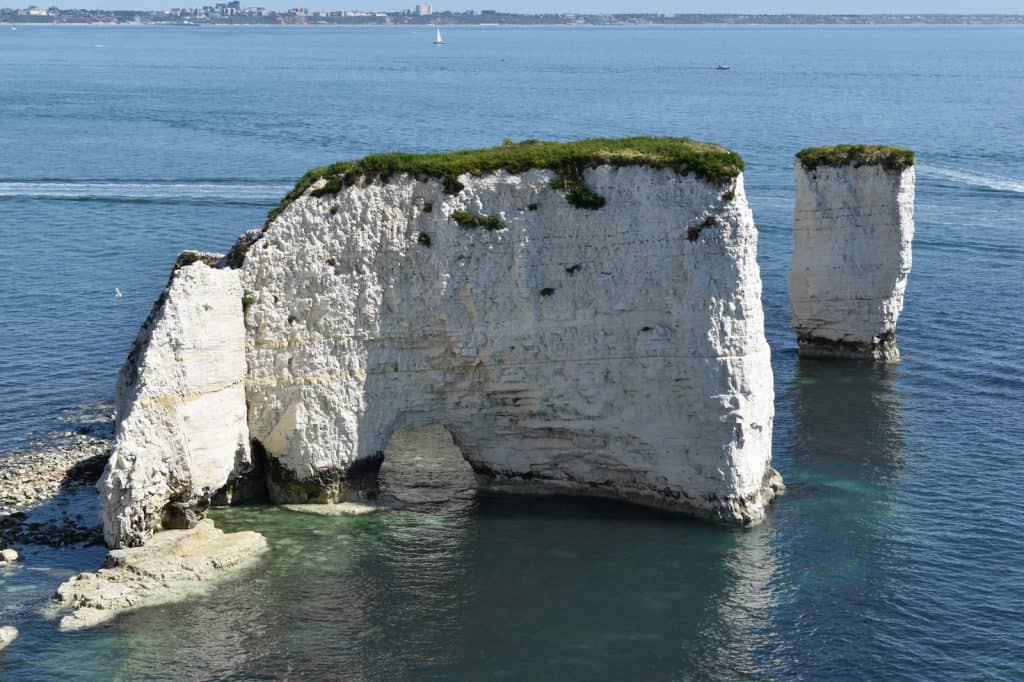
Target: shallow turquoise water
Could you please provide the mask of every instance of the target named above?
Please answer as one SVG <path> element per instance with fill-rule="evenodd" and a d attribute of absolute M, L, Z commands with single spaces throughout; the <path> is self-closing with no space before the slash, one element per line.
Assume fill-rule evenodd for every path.
<path fill-rule="evenodd" d="M 499 143 L 502 138 L 559 138 L 640 133 L 689 135 L 730 145 L 747 159 L 746 183 L 759 228 L 764 298 L 777 390 L 775 461 L 790 487 L 761 528 L 739 533 L 607 503 L 459 495 L 454 500 L 368 518 L 325 519 L 268 509 L 237 509 L 217 514 L 224 527 L 260 529 L 271 539 L 272 554 L 248 574 L 194 603 L 136 613 L 89 634 L 61 635 L 37 612 L 64 575 L 97 565 L 103 552 L 29 549 L 26 567 L 0 577 L 0 621 L 21 627 L 23 636 L 0 657 L 0 675 L 14 679 L 499 677 L 912 679 L 1024 677 L 1024 541 L 1018 525 L 1024 489 L 1021 337 L 1024 330 L 1024 108 L 1024 29 L 453 29 L 443 50 L 422 30 L 31 28 L 0 34 L 0 452 L 16 449 L 77 405 L 109 400 L 115 372 L 180 248 L 226 249 L 236 234 L 254 225 L 308 166 L 387 149 L 432 150 Z M 792 153 L 803 146 L 838 141 L 900 142 L 920 153 L 914 267 L 898 336 L 904 362 L 890 368 L 796 360 L 784 282 L 791 248 Z"/>

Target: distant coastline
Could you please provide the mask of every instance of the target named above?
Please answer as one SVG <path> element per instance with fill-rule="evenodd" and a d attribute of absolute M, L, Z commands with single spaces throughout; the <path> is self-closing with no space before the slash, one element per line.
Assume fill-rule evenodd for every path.
<path fill-rule="evenodd" d="M 439 23 L 449 26 L 681 26 L 708 25 L 765 26 L 868 26 L 925 25 L 946 26 L 1024 25 L 1024 14 L 1009 15 L 989 14 L 659 14 L 655 13 L 613 14 L 598 13 L 590 14 L 516 14 L 493 11 L 435 12 L 423 4 L 412 10 L 390 11 L 311 11 L 300 8 L 279 11 L 258 7 L 242 7 L 238 0 L 209 6 L 158 11 L 42 8 L 34 6 L 18 9 L 0 8 L 0 23 L 23 25 L 127 25 L 232 26 L 245 25 L 266 26 L 289 25 L 326 26 L 422 26 Z"/>

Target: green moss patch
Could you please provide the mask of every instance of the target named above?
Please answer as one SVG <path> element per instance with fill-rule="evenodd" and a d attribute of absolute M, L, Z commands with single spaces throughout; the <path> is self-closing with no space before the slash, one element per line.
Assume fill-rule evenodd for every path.
<path fill-rule="evenodd" d="M 489 230 L 498 230 L 506 228 L 504 222 L 499 218 L 495 216 L 473 214 L 463 210 L 457 210 L 452 213 L 451 218 L 463 228 L 470 228 L 483 227 Z"/>
<path fill-rule="evenodd" d="M 463 188 L 457 177 L 463 174 L 480 175 L 500 170 L 517 173 L 533 168 L 554 170 L 562 178 L 582 178 L 583 170 L 603 165 L 621 166 L 642 165 L 658 168 L 670 168 L 681 174 L 693 173 L 700 179 L 720 185 L 736 177 L 745 168 L 738 154 L 716 145 L 684 138 L 664 137 L 632 137 L 619 139 L 592 139 L 570 142 L 547 142 L 531 140 L 516 143 L 510 142 L 493 148 L 430 154 L 391 153 L 372 155 L 356 161 L 344 161 L 310 170 L 268 215 L 270 221 L 320 179 L 328 180 L 324 186 L 312 192 L 315 197 L 333 194 L 359 181 L 387 180 L 398 174 L 407 173 L 421 179 L 436 178 L 441 180 L 447 193 L 456 194 Z"/>
<path fill-rule="evenodd" d="M 889 170 L 901 171 L 915 164 L 915 153 L 907 149 L 892 146 L 847 144 L 845 145 L 825 146 L 805 149 L 797 153 L 796 157 L 806 170 L 813 170 L 819 166 L 834 167 L 850 166 L 879 165 Z"/>

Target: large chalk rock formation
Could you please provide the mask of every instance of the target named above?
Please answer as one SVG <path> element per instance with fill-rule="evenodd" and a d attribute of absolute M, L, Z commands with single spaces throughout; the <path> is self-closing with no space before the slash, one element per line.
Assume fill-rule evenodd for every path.
<path fill-rule="evenodd" d="M 245 256 L 241 281 L 254 300 L 247 312 L 249 430 L 268 455 L 268 489 L 274 502 L 326 502 L 351 497 L 354 478 L 377 467 L 391 432 L 440 422 L 448 429 L 483 483 L 617 497 L 735 523 L 758 521 L 774 490 L 767 483 L 773 409 L 772 377 L 763 327 L 755 227 L 744 194 L 739 158 L 719 148 L 672 141 L 657 151 L 627 140 L 619 152 L 586 157 L 568 145 L 524 145 L 507 148 L 508 156 L 554 151 L 553 169 L 520 164 L 445 177 L 431 177 L 431 157 L 402 159 L 381 178 L 374 162 L 337 167 L 281 211 Z"/>
<path fill-rule="evenodd" d="M 718 147 L 679 139 L 639 139 L 525 144 L 443 155 L 382 155 L 314 170 L 304 177 L 260 232 L 246 234 L 226 258 L 225 278 L 240 277 L 241 288 L 232 286 L 222 313 L 236 320 L 245 301 L 248 428 L 257 455 L 266 460 L 267 490 L 276 503 L 325 503 L 360 497 L 372 483 L 393 430 L 439 423 L 449 430 L 482 483 L 498 487 L 610 496 L 735 524 L 757 523 L 782 481 L 769 466 L 774 397 L 769 352 L 764 336 L 754 222 L 745 197 L 739 156 Z M 108 542 L 125 542 L 122 505 L 114 500 L 106 519 Z M 248 456 L 240 446 L 219 448 L 218 481 Z M 155 496 L 147 520 L 179 489 L 170 485 L 163 495 L 149 489 L 138 496 Z M 188 450 L 165 448 L 160 442 L 151 458 L 188 458 Z M 112 460 L 107 482 L 123 478 L 123 457 Z M 226 445 L 236 431 L 230 420 L 215 429 Z M 120 495 L 135 495 L 128 479 L 116 487 Z"/>
<path fill-rule="evenodd" d="M 142 545 L 161 524 L 167 527 L 191 527 L 208 504 L 210 495 L 223 487 L 232 474 L 245 468 L 251 459 L 245 404 L 245 332 L 242 307 L 243 292 L 237 270 L 211 267 L 214 258 L 185 253 L 179 260 L 169 283 L 146 320 L 119 375 L 116 388 L 116 442 L 100 485 L 105 540 L 112 547 Z"/>
<path fill-rule="evenodd" d="M 913 211 L 915 188 L 914 156 L 910 151 L 895 148 L 852 145 L 807 149 L 796 156 L 796 201 L 794 213 L 794 249 L 789 281 L 793 325 L 797 333 L 801 356 L 864 358 L 892 361 L 900 358 L 894 335 L 911 266 L 911 244 L 914 230 Z"/>

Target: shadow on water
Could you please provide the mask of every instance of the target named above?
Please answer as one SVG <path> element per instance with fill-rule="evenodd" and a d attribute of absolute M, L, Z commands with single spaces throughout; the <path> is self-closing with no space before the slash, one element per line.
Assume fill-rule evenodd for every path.
<path fill-rule="evenodd" d="M 894 385 L 901 367 L 867 362 L 839 362 L 802 358 L 798 363 L 785 397 L 792 404 L 793 419 L 788 421 L 796 488 L 795 496 L 811 493 L 819 486 L 828 485 L 840 489 L 865 485 L 887 485 L 896 481 L 903 466 L 904 435 L 907 429 L 900 408 L 900 397 Z"/>
<path fill-rule="evenodd" d="M 772 613 L 771 625 L 759 633 L 772 632 L 794 650 L 786 656 L 787 666 L 824 676 L 851 675 L 858 671 L 893 669 L 898 659 L 914 655 L 879 639 L 877 624 L 892 616 L 886 611 L 909 559 L 903 538 L 906 532 L 894 501 L 905 465 L 906 418 L 901 408 L 904 398 L 898 389 L 899 365 L 802 359 L 795 363 L 791 380 L 778 401 L 780 431 L 775 450 L 784 457 L 787 491 L 765 524 L 776 531 L 778 553 L 785 568 L 775 577 L 778 602 Z"/>

